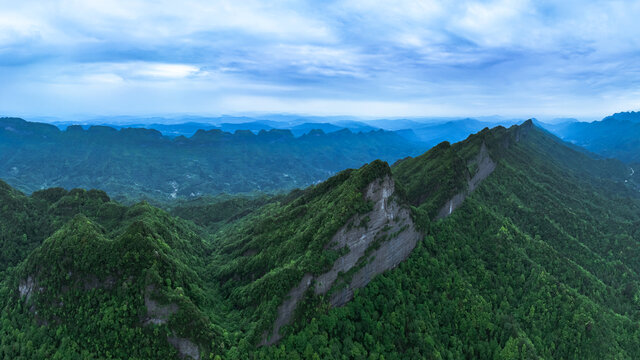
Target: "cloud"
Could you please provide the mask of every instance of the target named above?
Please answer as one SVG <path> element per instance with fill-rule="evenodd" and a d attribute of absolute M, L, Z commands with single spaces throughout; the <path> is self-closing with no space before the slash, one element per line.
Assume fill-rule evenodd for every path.
<path fill-rule="evenodd" d="M 334 0 L 322 3 L 298 0 L 262 1 L 200 0 L 170 1 L 126 0 L 66 0 L 9 2 L 0 0 L 0 75 L 8 85 L 0 88 L 0 112 L 10 114 L 62 115 L 81 112 L 99 114 L 169 112 L 206 113 L 264 111 L 374 115 L 476 115 L 500 113 L 521 116 L 563 115 L 596 117 L 614 111 L 638 107 L 640 28 L 640 3 L 633 1 L 568 1 L 497 0 L 479 1 L 401 0 L 386 2 L 367 0 Z"/>

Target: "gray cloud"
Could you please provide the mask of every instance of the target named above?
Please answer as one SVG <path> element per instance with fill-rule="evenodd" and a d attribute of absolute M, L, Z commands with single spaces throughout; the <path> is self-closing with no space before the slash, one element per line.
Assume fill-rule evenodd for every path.
<path fill-rule="evenodd" d="M 597 116 L 638 107 L 640 25 L 640 4 L 635 1 L 567 1 L 563 2 L 515 0 L 473 1 L 400 0 L 388 3 L 370 0 L 344 0 L 321 3 L 309 1 L 182 1 L 106 0 L 89 2 L 65 0 L 42 2 L 29 0 L 18 2 L 0 1 L 0 75 L 6 82 L 0 89 L 0 113 L 46 115 L 184 112 L 213 114 L 253 111 L 271 111 L 379 116 L 504 114 L 518 116 Z"/>

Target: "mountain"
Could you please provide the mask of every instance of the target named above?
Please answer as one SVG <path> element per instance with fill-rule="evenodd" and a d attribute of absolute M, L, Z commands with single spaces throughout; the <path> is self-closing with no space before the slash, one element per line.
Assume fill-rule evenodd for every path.
<path fill-rule="evenodd" d="M 610 120 L 627 121 L 631 122 L 640 123 L 640 112 L 637 112 L 632 111 L 628 112 L 624 112 L 616 113 L 610 116 L 604 118 L 603 120 Z"/>
<path fill-rule="evenodd" d="M 413 128 L 413 131 L 420 140 L 428 144 L 435 145 L 444 141 L 453 142 L 461 141 L 471 134 L 475 133 L 485 128 L 491 127 L 496 125 L 495 123 L 485 122 L 470 118 L 466 118 L 464 119 L 450 121 L 442 123 L 431 124 L 424 126 Z M 514 124 L 510 122 L 509 124 Z"/>
<path fill-rule="evenodd" d="M 138 128 L 123 128 L 119 130 L 104 126 L 92 126 L 86 129 L 80 126 L 68 126 L 64 132 L 53 125 L 29 122 L 13 118 L 3 118 L 0 122 L 0 177 L 27 193 L 47 187 L 81 188 L 101 188 L 116 198 L 167 200 L 173 198 L 188 198 L 208 194 L 266 191 L 277 191 L 305 186 L 325 179 L 344 168 L 355 167 L 378 158 L 390 161 L 425 151 L 424 145 L 411 142 L 393 132 L 377 131 L 355 134 L 345 129 L 327 134 L 320 130 L 295 138 L 291 131 L 278 129 L 262 130 L 256 134 L 250 131 L 237 131 L 233 134 L 216 129 L 200 130 L 190 137 L 165 137 L 157 130 Z"/>
<path fill-rule="evenodd" d="M 210 326 L 206 317 L 198 308 L 204 300 L 203 283 L 198 274 L 208 246 L 195 234 L 193 226 L 143 203 L 128 208 L 113 202 L 101 191 L 51 189 L 35 193 L 27 198 L 3 185 L 1 193 L 26 207 L 40 208 L 42 216 L 23 218 L 28 225 L 24 227 L 3 221 L 2 226 L 14 227 L 13 233 L 44 224 L 46 228 L 39 233 L 4 238 L 5 246 L 30 251 L 19 251 L 11 261 L 19 260 L 19 265 L 6 271 L 0 290 L 3 294 L 1 338 L 3 358 L 130 358 L 176 358 L 180 352 L 199 358 L 198 343 L 211 344 L 211 339 L 216 337 L 216 329 Z M 8 344 L 14 344 L 10 350 Z"/>
<path fill-rule="evenodd" d="M 294 136 L 300 136 L 308 133 L 314 130 L 321 130 L 325 133 L 329 133 L 341 130 L 344 128 L 342 127 L 328 123 L 302 123 L 304 124 L 297 125 L 292 127 L 291 130 Z"/>
<path fill-rule="evenodd" d="M 628 163 L 640 163 L 640 113 L 630 112 L 618 113 L 607 117 L 600 121 L 595 121 L 590 123 L 584 122 L 574 122 L 553 126 L 543 126 L 566 141 L 605 157 L 612 157 L 617 158 Z"/>
<path fill-rule="evenodd" d="M 380 130 L 380 128 L 369 125 L 363 122 L 350 120 L 340 120 L 342 121 L 337 121 L 332 124 L 334 124 L 348 129 L 352 131 L 353 132 L 367 132 Z"/>
<path fill-rule="evenodd" d="M 175 202 L 170 214 L 144 203 L 126 207 L 98 191 L 52 189 L 25 195 L 1 182 L 0 195 L 12 215 L 0 215 L 6 249 L 18 248 L 0 283 L 0 352 L 4 358 L 216 358 L 498 358 L 632 358 L 640 352 L 640 246 L 640 197 L 629 167 L 620 161 L 600 159 L 567 146 L 561 140 L 528 121 L 518 126 L 485 129 L 454 145 L 444 141 L 420 156 L 405 158 L 391 166 L 379 160 L 341 172 L 316 185 L 273 196 L 221 196 Z M 45 223 L 39 233 L 26 231 Z M 276 133 L 269 137 L 293 136 Z"/>
<path fill-rule="evenodd" d="M 139 118 L 131 116 L 104 117 L 86 120 L 82 126 L 86 130 L 93 125 L 111 127 L 119 130 L 123 128 L 137 128 L 154 129 L 169 137 L 185 136 L 190 137 L 199 129 L 207 130 L 220 129 L 225 132 L 234 133 L 238 131 L 249 130 L 257 134 L 260 130 L 282 129 L 289 130 L 297 137 L 308 133 L 313 130 L 323 130 L 326 134 L 348 128 L 352 133 L 377 131 L 381 129 L 403 133 L 414 131 L 421 136 L 406 138 L 411 141 L 428 142 L 431 146 L 443 141 L 459 141 L 476 132 L 486 127 L 491 127 L 499 124 L 505 126 L 518 123 L 523 120 L 510 119 L 494 116 L 462 119 L 454 118 L 426 118 L 359 120 L 349 117 L 326 117 L 287 115 L 263 115 L 258 117 L 236 117 L 232 116 L 210 117 L 202 117 L 192 116 Z M 67 121 L 54 121 L 51 122 L 63 130 L 76 123 Z M 574 119 L 555 119 L 556 123 L 560 122 L 565 123 Z M 544 123 L 545 127 L 554 125 Z"/>
<path fill-rule="evenodd" d="M 142 123 L 134 123 L 123 125 L 108 123 L 100 123 L 89 125 L 81 125 L 84 130 L 88 130 L 92 126 L 99 126 L 110 127 L 119 130 L 126 128 L 140 128 L 157 130 L 165 136 L 172 137 L 183 136 L 190 137 L 199 130 L 204 130 L 219 129 L 220 127 L 206 123 L 192 122 L 187 122 L 183 123 L 173 124 L 149 123 L 146 124 Z M 62 130 L 66 130 L 70 126 L 77 125 L 72 122 L 64 123 L 58 122 L 54 124 Z"/>
<path fill-rule="evenodd" d="M 379 119 L 375 120 L 371 120 L 366 122 L 372 126 L 393 131 L 423 127 L 430 122 L 435 123 L 442 123 L 443 121 L 428 119 Z"/>
<path fill-rule="evenodd" d="M 379 128 L 357 120 L 351 117 L 328 117 L 285 115 L 263 115 L 258 117 L 238 116 L 225 116 L 213 117 L 193 116 L 159 117 L 113 116 L 83 119 L 81 123 L 71 121 L 65 121 L 55 118 L 41 117 L 41 121 L 53 124 L 63 130 L 72 125 L 81 125 L 85 130 L 92 126 L 105 126 L 114 128 L 119 130 L 123 128 L 141 128 L 157 130 L 166 136 L 173 137 L 181 136 L 190 137 L 198 130 L 220 129 L 225 132 L 234 133 L 239 130 L 250 130 L 255 133 L 261 130 L 280 129 L 290 129 L 296 137 L 306 134 L 313 130 L 321 129 L 326 133 L 337 131 L 343 129 L 348 129 L 355 133 L 381 130 Z"/>
<path fill-rule="evenodd" d="M 232 123 L 224 123 L 220 124 L 220 128 L 225 132 L 234 133 L 239 130 L 250 130 L 256 132 L 263 130 L 270 130 L 275 128 L 271 124 L 267 124 L 263 122 L 253 121 L 254 122 Z"/>
<path fill-rule="evenodd" d="M 418 226 L 426 229 L 424 240 L 418 242 L 410 256 L 395 269 L 377 277 L 343 307 L 326 309 L 321 303 L 312 311 L 306 310 L 304 320 L 293 326 L 277 347 L 260 348 L 263 357 L 322 355 L 332 357 L 343 355 L 394 358 L 585 358 L 596 359 L 616 357 L 633 358 L 640 349 L 638 320 L 639 282 L 637 257 L 640 223 L 640 205 L 636 190 L 623 181 L 629 176 L 626 165 L 612 160 L 597 160 L 567 147 L 560 141 L 527 122 L 519 127 L 485 130 L 458 144 L 441 144 L 422 156 L 400 162 L 392 170 L 394 177 L 411 204 Z"/>

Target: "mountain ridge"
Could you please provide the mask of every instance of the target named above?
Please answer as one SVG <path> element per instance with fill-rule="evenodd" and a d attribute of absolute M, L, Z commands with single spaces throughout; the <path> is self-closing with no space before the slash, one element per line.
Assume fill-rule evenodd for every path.
<path fill-rule="evenodd" d="M 320 130 L 295 138 L 290 130 L 273 129 L 255 134 L 244 130 L 231 134 L 215 129 L 197 131 L 191 138 L 180 136 L 173 138 L 166 137 L 156 130 L 135 128 L 118 130 L 101 126 L 93 126 L 85 130 L 80 126 L 70 126 L 63 132 L 52 125 L 31 123 L 18 119 L 3 119 L 0 124 L 0 177 L 28 193 L 45 187 L 84 188 L 102 188 L 118 199 L 167 201 L 176 198 L 188 198 L 222 193 L 257 192 L 277 192 L 305 186 L 320 181 L 345 168 L 356 167 L 379 158 L 391 161 L 403 156 L 420 152 L 424 145 L 408 142 L 396 133 L 381 131 L 354 134 L 346 129 L 326 134 Z"/>
<path fill-rule="evenodd" d="M 527 122 L 521 125 L 483 130 L 456 144 L 442 143 L 422 155 L 402 160 L 390 167 L 379 159 L 357 169 L 344 170 L 317 185 L 266 199 L 237 201 L 232 211 L 225 210 L 231 199 L 221 197 L 222 205 L 182 207 L 180 212 L 198 223 L 180 219 L 144 203 L 127 207 L 113 202 L 105 193 L 97 191 L 50 189 L 27 196 L 1 185 L 1 193 L 19 210 L 23 204 L 41 212 L 24 215 L 31 227 L 42 213 L 51 227 L 63 230 L 42 235 L 45 240 L 8 271 L 0 286 L 2 296 L 0 351 L 11 357 L 29 353 L 26 346 L 11 348 L 22 332 L 40 349 L 38 358 L 90 353 L 106 356 L 108 350 L 119 356 L 201 358 L 218 355 L 231 359 L 254 358 L 336 357 L 345 354 L 355 357 L 420 358 L 435 356 L 454 358 L 565 358 L 573 355 L 585 358 L 631 357 L 638 351 L 640 282 L 639 251 L 640 197 L 629 180 L 629 167 L 619 161 L 598 159 L 566 146 L 561 140 Z M 92 307 L 92 298 L 101 299 L 98 313 L 78 311 Z M 115 322 L 128 334 L 117 344 Z M 84 324 L 98 323 L 103 339 Z M 10 238 L 20 244 L 20 225 Z M 455 209 L 449 203 L 460 194 L 464 195 Z M 13 220 L 0 217 L 0 225 L 7 226 Z M 101 271 L 81 277 L 83 269 Z M 83 333 L 87 341 L 72 340 Z M 451 211 L 439 216 L 447 204 Z M 36 264 L 47 271 L 33 271 Z"/>

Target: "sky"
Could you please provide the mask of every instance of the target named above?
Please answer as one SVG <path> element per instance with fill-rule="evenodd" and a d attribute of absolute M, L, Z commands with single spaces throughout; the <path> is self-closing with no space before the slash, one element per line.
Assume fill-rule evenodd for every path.
<path fill-rule="evenodd" d="M 68 117 L 94 115 L 117 115 L 293 113 L 315 115 L 348 115 L 366 117 L 464 116 L 565 117 L 597 119 L 614 112 L 640 109 L 640 1 L 536 1 L 514 0 L 480 1 L 411 1 L 343 0 L 337 1 L 167 0 L 78 0 L 16 1 L 0 0 L 0 115 Z"/>

